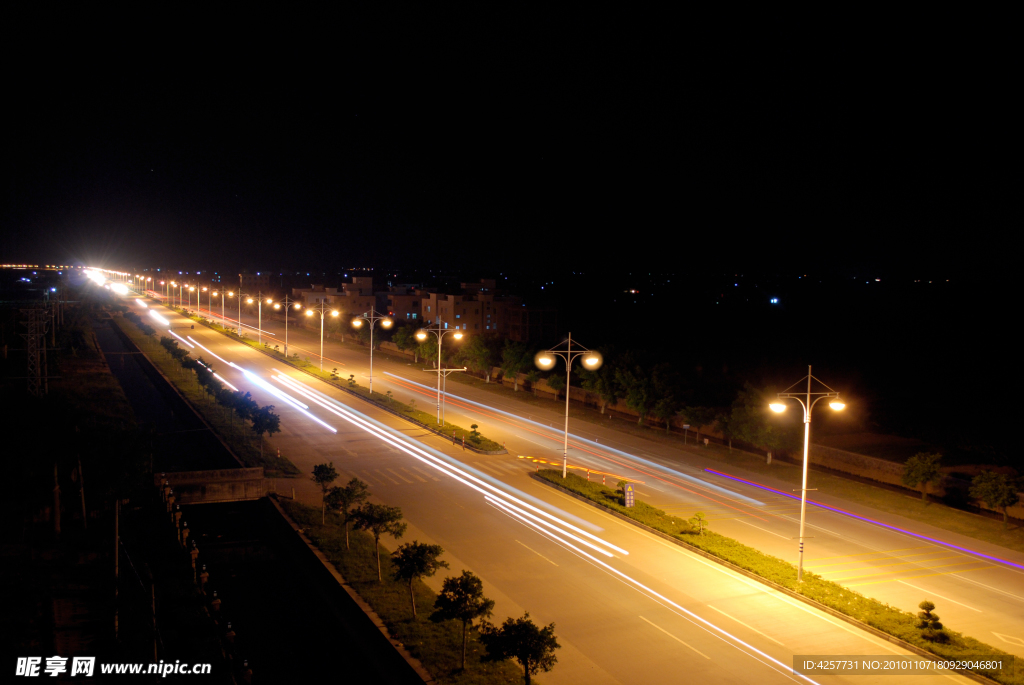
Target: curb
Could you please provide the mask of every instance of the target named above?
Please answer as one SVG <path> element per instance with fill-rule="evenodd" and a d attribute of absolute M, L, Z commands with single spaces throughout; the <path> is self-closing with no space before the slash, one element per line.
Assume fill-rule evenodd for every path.
<path fill-rule="evenodd" d="M 277 511 L 324 567 L 335 579 L 342 588 L 381 632 L 399 654 L 425 683 L 432 684 L 436 681 L 419 660 L 414 657 L 405 649 L 403 645 L 391 637 L 384 623 L 376 613 L 346 581 L 336 568 L 308 538 L 273 497 L 268 497 Z"/>
<path fill-rule="evenodd" d="M 531 478 L 649 532 L 734 571 L 839 619 L 917 655 L 935 661 L 947 661 L 947 659 L 923 649 L 871 626 L 857 619 L 829 607 L 714 555 L 686 543 L 672 536 L 652 528 L 613 509 L 604 506 L 540 476 L 535 472 L 529 472 Z M 958 674 L 986 685 L 1000 685 L 998 682 L 973 671 L 948 669 Z"/>
<path fill-rule="evenodd" d="M 311 373 L 305 369 L 294 365 L 294 364 L 263 349 L 247 345 L 252 349 L 273 359 L 289 366 L 294 369 L 304 373 L 315 379 L 331 386 L 391 414 L 447 440 L 448 436 L 425 424 L 367 398 L 339 384 Z M 469 445 L 464 445 L 467 450 L 484 455 L 499 455 L 508 453 L 506 449 L 486 451 Z M 230 339 L 235 339 L 230 335 L 215 329 L 203 321 L 196 322 Z"/>

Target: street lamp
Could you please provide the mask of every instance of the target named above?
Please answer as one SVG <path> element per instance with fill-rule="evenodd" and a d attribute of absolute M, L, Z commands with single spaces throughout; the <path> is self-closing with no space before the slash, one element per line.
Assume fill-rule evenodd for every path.
<path fill-rule="evenodd" d="M 188 290 L 189 296 L 188 305 L 189 309 L 191 306 L 191 294 L 195 289 L 195 287 L 189 285 Z M 197 294 L 197 310 L 199 307 L 198 300 L 199 296 L 198 292 Z"/>
<path fill-rule="evenodd" d="M 383 315 L 377 314 L 372 306 L 370 312 L 365 312 L 351 322 L 356 329 L 363 327 L 364 322 L 369 322 L 370 338 L 370 364 L 369 387 L 369 392 L 372 397 L 372 384 L 373 374 L 372 370 L 373 362 L 373 331 L 375 324 L 379 321 L 383 329 L 389 329 L 393 324 L 393 320 Z"/>
<path fill-rule="evenodd" d="M 788 391 L 806 379 L 801 379 L 788 388 L 777 395 L 779 400 L 794 399 L 801 404 L 804 414 L 804 437 L 799 538 L 798 582 L 802 582 L 807 483 L 809 455 L 809 434 L 812 410 L 815 404 L 822 399 L 830 398 L 829 407 L 835 411 L 841 411 L 846 407 L 839 397 L 840 393 L 833 390 L 812 375 L 810 364 L 806 378 L 807 387 L 805 392 L 792 393 Z M 769 408 L 776 413 L 783 413 L 786 409 L 786 404 L 780 400 L 769 404 Z M 828 390 L 825 392 L 812 392 L 812 380 L 816 380 Z"/>
<path fill-rule="evenodd" d="M 262 333 L 261 310 L 264 300 L 261 292 L 257 294 L 256 301 L 258 304 L 258 340 L 261 345 L 262 343 Z M 272 304 L 273 300 L 270 298 L 266 298 L 266 304 Z M 248 297 L 247 303 L 252 304 L 254 301 L 252 297 Z"/>
<path fill-rule="evenodd" d="M 603 358 L 599 352 L 592 351 L 579 345 L 577 350 L 572 349 L 571 332 L 563 350 L 560 344 L 547 351 L 538 352 L 534 360 L 536 365 L 543 370 L 551 370 L 556 364 L 555 357 L 559 357 L 566 361 L 566 381 L 565 385 L 566 397 L 565 426 L 563 454 L 563 463 L 562 478 L 566 478 L 567 464 L 568 430 L 570 385 L 571 377 L 571 363 L 576 357 L 583 356 L 583 365 L 589 370 L 598 370 L 603 363 Z"/>
<path fill-rule="evenodd" d="M 323 371 L 323 342 L 324 322 L 325 314 L 330 311 L 332 317 L 336 317 L 340 314 L 338 310 L 329 310 L 326 302 L 321 302 L 319 307 L 307 308 L 306 313 L 307 316 L 312 316 L 314 312 L 319 312 L 321 320 L 320 345 L 320 370 Z"/>
<path fill-rule="evenodd" d="M 435 335 L 437 339 L 438 352 L 437 371 L 438 376 L 437 381 L 437 420 L 443 429 L 442 409 L 441 378 L 442 374 L 441 363 L 441 349 L 444 335 L 451 333 L 455 340 L 461 340 L 464 336 L 460 329 L 444 329 L 440 328 L 440 321 L 432 327 L 426 327 L 419 330 L 414 336 L 421 341 L 426 340 L 429 334 Z"/>
<path fill-rule="evenodd" d="M 286 295 L 281 302 L 274 305 L 274 310 L 280 310 L 283 304 L 285 311 L 286 334 L 284 344 L 284 354 L 286 360 L 288 357 L 288 319 L 289 309 L 292 307 L 297 310 L 301 309 L 301 304 L 296 302 Z"/>

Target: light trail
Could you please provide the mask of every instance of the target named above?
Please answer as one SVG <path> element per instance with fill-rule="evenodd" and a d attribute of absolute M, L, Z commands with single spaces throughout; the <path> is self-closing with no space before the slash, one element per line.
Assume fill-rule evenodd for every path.
<path fill-rule="evenodd" d="M 485 495 L 485 500 L 492 501 L 503 506 L 507 506 L 525 516 L 550 529 L 557 530 L 553 525 L 509 503 L 505 502 L 500 502 L 489 495 Z M 613 555 L 578 537 L 569 533 L 562 531 L 557 532 L 564 534 L 580 543 L 585 545 L 609 558 L 613 558 Z"/>
<path fill-rule="evenodd" d="M 154 310 L 150 310 L 150 314 L 152 318 L 153 318 L 159 322 L 163 325 L 170 325 L 170 321 L 165 318 L 159 314 Z"/>
<path fill-rule="evenodd" d="M 576 547 L 567 541 L 550 536 L 544 530 L 512 511 L 503 508 L 508 515 L 514 516 L 540 534 L 571 550 L 575 553 L 623 580 L 643 594 L 670 608 L 673 612 L 722 640 L 719 635 L 715 635 L 712 630 L 727 637 L 737 644 L 731 644 L 723 638 L 723 642 L 734 648 L 740 645 L 769 661 L 770 664 L 748 653 L 747 655 L 783 675 L 792 679 L 790 674 L 798 676 L 809 684 L 821 685 L 816 681 L 753 646 L 706 619 L 687 609 L 628 575 L 605 562 Z M 774 666 L 782 667 L 781 671 Z"/>
<path fill-rule="evenodd" d="M 214 372 L 213 376 L 219 380 L 235 392 L 239 392 L 238 388 L 233 385 L 218 374 Z"/>
<path fill-rule="evenodd" d="M 307 388 L 293 379 L 280 375 L 275 378 L 297 393 L 358 427 L 405 452 L 411 456 L 485 495 L 495 496 L 514 500 L 518 505 L 567 528 L 596 542 L 624 555 L 628 556 L 629 552 L 530 504 L 430 454 L 422 448 L 401 438 L 391 435 L 342 405 L 325 396 L 330 404 L 318 398 Z"/>
<path fill-rule="evenodd" d="M 140 299 L 139 299 L 135 302 L 139 305 L 144 308 L 148 308 L 148 306 L 145 302 Z"/>
<path fill-rule="evenodd" d="M 242 372 L 246 378 L 261 388 L 291 405 L 300 412 L 315 422 L 323 426 L 333 433 L 337 433 L 337 429 L 325 422 L 308 411 L 308 406 L 292 398 L 286 393 L 277 389 L 251 372 L 230 362 L 228 364 Z"/>
<path fill-rule="evenodd" d="M 212 356 L 225 363 L 231 365 L 232 363 L 222 358 L 207 348 L 190 336 L 187 338 L 197 346 L 204 350 Z"/>
<path fill-rule="evenodd" d="M 807 503 L 823 509 L 878 526 L 948 548 L 1010 566 L 1024 571 L 1024 565 L 963 547 L 938 539 L 934 538 L 853 513 L 840 508 L 827 505 L 808 498 Z M 799 501 L 800 497 L 747 480 L 708 468 L 707 472 L 763 490 Z"/>
<path fill-rule="evenodd" d="M 183 338 L 179 335 L 173 332 L 172 330 L 168 329 L 168 332 L 173 336 L 177 338 L 184 343 L 190 347 L 195 348 L 195 345 L 194 345 Z"/>

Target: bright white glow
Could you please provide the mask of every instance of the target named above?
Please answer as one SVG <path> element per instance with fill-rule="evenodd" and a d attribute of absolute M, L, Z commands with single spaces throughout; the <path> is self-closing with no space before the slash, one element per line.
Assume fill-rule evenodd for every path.
<path fill-rule="evenodd" d="M 234 386 L 218 374 L 213 372 L 214 377 L 219 380 L 232 390 L 237 392 L 238 388 Z"/>
<path fill-rule="evenodd" d="M 571 538 L 604 555 L 609 558 L 613 558 L 612 554 L 570 533 L 559 530 L 553 525 L 547 522 L 543 521 L 537 517 L 509 503 L 499 501 L 485 494 L 485 500 L 490 501 L 507 510 L 512 509 L 546 527 Z"/>
<path fill-rule="evenodd" d="M 356 328 L 360 328 L 363 324 L 363 323 L 362 319 L 357 319 L 353 320 L 352 325 Z"/>
<path fill-rule="evenodd" d="M 150 310 L 150 316 L 163 325 L 169 325 L 169 321 L 160 315 L 154 310 Z"/>
<path fill-rule="evenodd" d="M 121 295 L 127 295 L 129 292 L 129 288 L 121 283 L 112 284 L 111 289 L 115 292 Z"/>
<path fill-rule="evenodd" d="M 144 308 L 148 308 L 148 305 L 144 302 L 141 300 L 136 300 L 136 303 L 142 307 Z"/>
<path fill-rule="evenodd" d="M 587 357 L 583 362 L 589 366 L 593 366 L 596 365 L 599 361 L 597 358 L 593 357 Z"/>
<path fill-rule="evenodd" d="M 542 368 L 548 368 L 553 365 L 554 361 L 551 357 L 544 356 L 537 359 L 537 364 Z"/>
<path fill-rule="evenodd" d="M 332 317 L 337 317 L 340 313 L 339 311 L 335 310 L 331 312 Z"/>
<path fill-rule="evenodd" d="M 508 494 L 488 483 L 441 460 L 425 451 L 416 445 L 389 434 L 353 413 L 329 397 L 311 389 L 291 378 L 281 375 L 275 378 L 294 391 L 344 419 L 403 451 L 424 463 L 439 470 L 485 495 L 496 496 L 513 500 L 520 506 L 572 530 L 573 531 L 624 555 L 628 556 L 629 552 L 540 509 Z M 317 395 L 327 400 L 323 402 Z"/>
<path fill-rule="evenodd" d="M 420 331 L 415 334 L 416 339 L 421 340 L 421 341 L 426 339 L 427 335 L 424 331 Z"/>
<path fill-rule="evenodd" d="M 179 335 L 168 329 L 168 332 L 173 336 L 177 338 L 184 343 L 190 347 L 194 349 L 196 345 L 194 345 L 183 338 Z"/>
<path fill-rule="evenodd" d="M 454 338 L 458 340 L 463 338 L 464 336 L 462 332 L 456 331 L 453 336 Z"/>
<path fill-rule="evenodd" d="M 390 319 L 382 319 L 381 322 L 381 326 L 384 328 L 390 328 L 394 322 Z"/>
<path fill-rule="evenodd" d="M 834 410 L 839 411 L 845 409 L 845 403 L 838 399 L 837 399 L 829 403 L 830 408 Z"/>
<path fill-rule="evenodd" d="M 786 404 L 777 402 L 775 403 L 770 403 L 769 406 L 771 410 L 777 413 L 783 413 L 786 409 Z"/>
<path fill-rule="evenodd" d="M 245 376 L 249 380 L 273 395 L 288 403 L 309 418 L 325 427 L 333 433 L 337 433 L 337 429 L 318 418 L 308 411 L 308 406 L 296 400 L 286 393 L 279 390 L 257 376 L 253 373 L 230 362 L 231 366 L 241 371 Z"/>
<path fill-rule="evenodd" d="M 194 339 L 192 336 L 188 336 L 188 339 L 197 346 L 199 347 L 215 358 L 227 364 L 231 365 L 231 363 L 221 357 L 217 355 Z"/>
<path fill-rule="evenodd" d="M 311 316 L 313 315 L 313 311 L 311 310 L 307 310 L 306 313 L 307 316 Z"/>

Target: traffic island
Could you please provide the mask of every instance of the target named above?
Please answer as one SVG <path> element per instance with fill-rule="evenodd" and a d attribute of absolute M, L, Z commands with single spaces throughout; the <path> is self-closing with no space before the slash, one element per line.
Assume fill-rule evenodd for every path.
<path fill-rule="evenodd" d="M 678 517 L 638 500 L 629 509 L 625 506 L 623 492 L 570 473 L 563 479 L 559 470 L 544 469 L 530 474 L 533 478 L 696 553 L 858 627 L 916 654 L 932 659 L 955 660 L 967 656 L 985 656 L 1014 659 L 1012 655 L 960 633 L 945 629 L 945 643 L 927 639 L 915 615 L 863 595 L 805 570 L 803 582 L 797 582 L 797 570 L 794 565 Z M 957 672 L 978 682 L 1008 685 L 1024 685 L 1024 669 L 1017 663 L 1013 674 L 990 674 L 985 672 L 961 670 Z"/>

